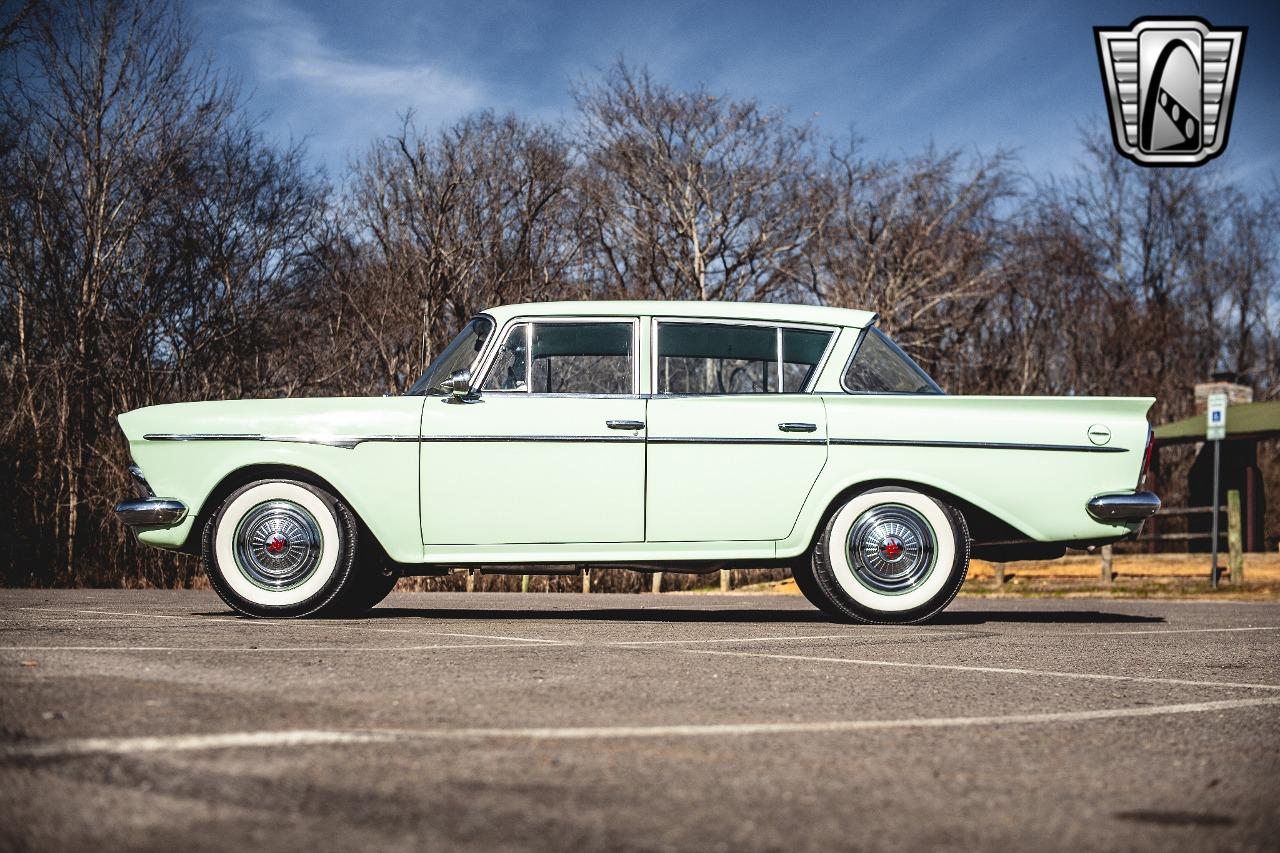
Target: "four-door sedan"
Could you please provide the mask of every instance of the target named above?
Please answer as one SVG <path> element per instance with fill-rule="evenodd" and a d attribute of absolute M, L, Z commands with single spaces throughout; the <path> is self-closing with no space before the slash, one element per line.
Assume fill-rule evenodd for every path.
<path fill-rule="evenodd" d="M 1067 547 L 1114 542 L 1133 534 L 1160 505 L 1157 496 L 1140 490 L 1150 444 L 1146 398 L 950 397 L 879 329 L 871 312 L 798 305 L 650 302 L 513 304 L 476 315 L 403 397 L 223 401 L 154 406 L 119 415 L 144 497 L 119 504 L 115 512 L 147 545 L 202 554 L 209 580 L 230 608 L 259 617 L 287 617 L 360 611 L 382 600 L 400 576 L 442 574 L 457 566 L 526 573 L 532 563 L 572 571 L 585 564 L 698 573 L 733 566 L 789 566 L 807 599 L 836 619 L 899 623 L 924 621 L 951 602 L 965 578 L 971 554 L 1003 560 L 1057 557 Z"/>

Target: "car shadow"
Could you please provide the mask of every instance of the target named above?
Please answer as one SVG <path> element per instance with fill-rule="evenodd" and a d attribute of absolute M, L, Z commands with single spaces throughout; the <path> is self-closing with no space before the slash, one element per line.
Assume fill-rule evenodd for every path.
<path fill-rule="evenodd" d="M 354 618 L 372 620 L 412 617 L 445 620 L 545 621 L 595 621 L 691 623 L 823 623 L 831 620 L 819 611 L 802 609 L 782 609 L 720 608 L 716 609 L 652 608 L 524 609 L 486 608 L 418 608 L 380 607 Z"/>
<path fill-rule="evenodd" d="M 934 618 L 929 624 L 942 625 L 969 625 L 989 623 L 1070 624 L 1134 624 L 1165 623 L 1166 619 L 1162 617 L 1098 611 L 1046 610 L 969 611 L 959 610 L 955 611 L 945 611 Z"/>
<path fill-rule="evenodd" d="M 578 609 L 462 607 L 446 608 L 379 607 L 360 615 L 343 617 L 347 621 L 379 622 L 405 619 L 521 621 L 600 621 L 669 623 L 784 624 L 841 624 L 817 610 L 780 608 L 716 608 L 698 609 L 651 607 L 647 608 L 590 608 Z M 991 623 L 1056 624 L 1145 624 L 1166 622 L 1163 617 L 1088 610 L 1008 610 L 976 611 L 957 610 L 943 612 L 924 626 L 967 626 Z M 193 613 L 197 616 L 227 616 L 227 611 Z"/>

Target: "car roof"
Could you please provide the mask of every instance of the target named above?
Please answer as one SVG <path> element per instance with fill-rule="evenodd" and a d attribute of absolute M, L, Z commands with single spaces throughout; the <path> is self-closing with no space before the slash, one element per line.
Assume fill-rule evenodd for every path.
<path fill-rule="evenodd" d="M 879 315 L 868 311 L 812 305 L 762 302 L 688 301 L 647 301 L 593 300 L 527 303 L 499 306 L 484 311 L 501 325 L 511 318 L 519 316 L 647 316 L 744 320 L 843 326 L 861 328 L 875 323 Z"/>

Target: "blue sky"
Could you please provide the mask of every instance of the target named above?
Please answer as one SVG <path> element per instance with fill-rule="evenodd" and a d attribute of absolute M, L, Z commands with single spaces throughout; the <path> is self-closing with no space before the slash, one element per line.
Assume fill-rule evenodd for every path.
<path fill-rule="evenodd" d="M 675 87 L 706 86 L 789 110 L 795 121 L 811 118 L 829 134 L 858 133 L 870 155 L 896 156 L 918 152 L 928 144 L 986 154 L 1000 147 L 1015 149 L 1030 174 L 1066 174 L 1081 159 L 1080 126 L 1105 126 L 1106 113 L 1092 33 L 1093 25 L 1126 25 L 1140 15 L 1196 14 L 1215 24 L 1250 27 L 1228 151 L 1218 160 L 1227 177 L 1254 186 L 1271 186 L 1280 179 L 1280 3 L 999 3 L 919 2 L 887 3 L 671 2 L 440 2 L 380 0 L 352 3 L 293 0 L 192 0 L 192 17 L 202 44 L 220 66 L 239 78 L 265 133 L 277 139 L 303 139 L 313 156 L 335 175 L 374 138 L 398 127 L 397 113 L 413 108 L 420 127 L 433 128 L 484 108 L 554 121 L 574 119 L 570 85 L 597 74 L 621 56 Z"/>

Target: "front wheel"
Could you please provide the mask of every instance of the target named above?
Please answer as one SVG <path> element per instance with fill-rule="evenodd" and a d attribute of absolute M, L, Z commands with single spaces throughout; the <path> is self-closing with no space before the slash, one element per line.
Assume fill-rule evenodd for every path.
<path fill-rule="evenodd" d="M 357 570 L 358 524 L 353 514 L 341 501 L 323 490 L 303 482 L 287 480 L 263 480 L 248 484 L 231 493 L 206 524 L 201 539 L 203 560 L 211 585 L 228 606 L 241 613 L 261 617 L 298 617 L 342 612 L 345 602 L 359 589 Z"/>
<path fill-rule="evenodd" d="M 968 574 L 970 539 L 964 516 L 951 506 L 928 495 L 901 487 L 883 487 L 854 495 L 834 510 L 813 549 L 809 585 L 823 610 L 853 621 L 886 624 L 906 624 L 926 621 L 947 606 L 956 595 Z"/>

